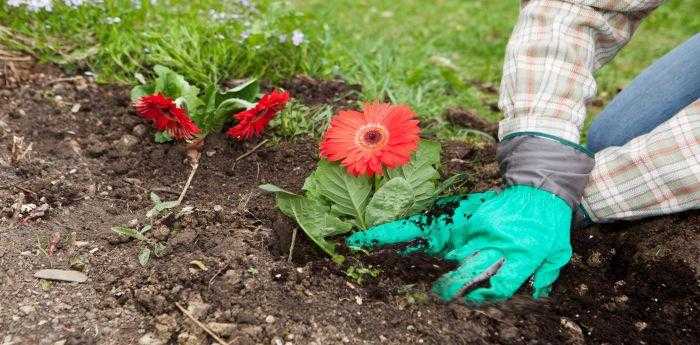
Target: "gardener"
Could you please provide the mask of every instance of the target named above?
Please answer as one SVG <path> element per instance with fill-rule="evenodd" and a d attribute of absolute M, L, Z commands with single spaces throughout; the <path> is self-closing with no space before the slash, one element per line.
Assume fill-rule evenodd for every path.
<path fill-rule="evenodd" d="M 694 36 L 646 69 L 599 114 L 588 132 L 587 147 L 579 145 L 580 130 L 586 117 L 586 105 L 595 95 L 596 83 L 592 73 L 613 58 L 630 39 L 640 20 L 658 6 L 659 0 L 535 0 L 524 2 L 519 19 L 507 47 L 499 103 L 505 117 L 500 123 L 499 143 L 497 156 L 506 186 L 503 190 L 451 197 L 439 201 L 433 211 L 375 227 L 347 238 L 348 246 L 368 248 L 408 242 L 407 253 L 420 251 L 459 263 L 459 267 L 439 278 L 432 290 L 444 300 L 452 300 L 465 294 L 465 300 L 478 302 L 509 299 L 525 281 L 531 278 L 534 298 L 547 296 L 561 269 L 571 258 L 570 228 L 578 229 L 589 224 L 642 218 L 700 208 L 700 33 Z M 487 279 L 486 287 L 472 288 Z"/>

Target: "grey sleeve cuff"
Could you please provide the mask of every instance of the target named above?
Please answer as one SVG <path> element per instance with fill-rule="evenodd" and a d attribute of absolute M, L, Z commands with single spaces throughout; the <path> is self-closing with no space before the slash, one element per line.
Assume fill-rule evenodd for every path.
<path fill-rule="evenodd" d="M 563 199 L 574 209 L 578 203 L 588 181 L 588 177 L 594 165 L 594 156 L 580 146 L 555 137 L 534 133 L 517 133 L 505 138 L 498 146 L 497 157 L 502 175 L 507 185 L 528 185 L 545 190 L 557 195 Z"/>

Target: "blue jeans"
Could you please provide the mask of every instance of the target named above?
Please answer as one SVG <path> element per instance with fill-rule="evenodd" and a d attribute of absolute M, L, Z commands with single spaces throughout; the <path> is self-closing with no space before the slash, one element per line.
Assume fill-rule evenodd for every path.
<path fill-rule="evenodd" d="M 678 112 L 696 100 L 700 98 L 700 34 L 697 34 L 667 54 L 647 68 L 614 98 L 610 103 L 596 118 L 589 129 L 587 146 L 590 151 L 597 152 L 611 146 L 621 146 L 633 139 L 649 132 L 672 117 Z"/>

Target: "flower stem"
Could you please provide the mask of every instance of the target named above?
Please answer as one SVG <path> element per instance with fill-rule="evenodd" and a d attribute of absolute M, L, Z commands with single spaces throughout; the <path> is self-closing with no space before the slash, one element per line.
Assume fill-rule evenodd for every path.
<path fill-rule="evenodd" d="M 187 191 L 189 188 L 192 180 L 198 168 L 198 160 L 192 164 L 192 169 L 184 187 L 178 199 L 178 204 L 180 204 L 183 200 Z"/>

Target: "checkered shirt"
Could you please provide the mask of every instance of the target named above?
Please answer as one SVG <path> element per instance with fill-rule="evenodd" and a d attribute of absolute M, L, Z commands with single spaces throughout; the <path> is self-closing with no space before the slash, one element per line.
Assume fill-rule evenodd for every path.
<path fill-rule="evenodd" d="M 586 117 L 586 106 L 596 94 L 595 71 L 611 60 L 630 39 L 642 19 L 661 4 L 662 0 L 523 0 L 520 16 L 507 47 L 500 92 L 499 105 L 505 116 L 499 125 L 499 139 L 513 132 L 541 132 L 579 143 L 580 130 Z M 650 133 L 642 136 L 621 147 L 611 147 L 596 154 L 596 163 L 584 194 L 582 204 L 593 220 L 598 222 L 639 218 L 700 207 L 700 103 L 696 102 Z"/>

